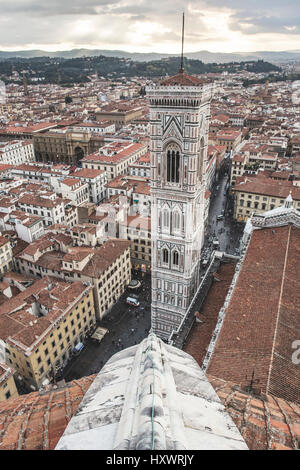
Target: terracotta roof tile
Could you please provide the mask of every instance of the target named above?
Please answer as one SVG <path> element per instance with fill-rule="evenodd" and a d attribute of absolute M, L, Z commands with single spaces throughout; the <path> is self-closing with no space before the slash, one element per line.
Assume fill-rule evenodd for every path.
<path fill-rule="evenodd" d="M 34 392 L 26 395 L 22 395 L 17 398 L 7 400 L 1 404 L 0 413 L 0 450 L 24 450 L 28 449 L 33 450 L 50 450 L 54 449 L 59 439 L 63 433 L 68 423 L 78 407 L 85 393 L 93 381 L 96 376 L 93 375 L 71 382 L 62 388 L 55 389 L 53 388 L 44 392 Z"/>
<path fill-rule="evenodd" d="M 300 403 L 300 369 L 292 360 L 292 343 L 299 338 L 299 324 L 300 284 L 299 272 L 300 254 L 300 229 L 292 226 L 272 228 L 254 231 L 241 269 L 228 306 L 222 327 L 220 332 L 207 371 L 212 375 L 247 386 L 253 379 L 256 391 L 267 393 L 294 402 Z"/>
<path fill-rule="evenodd" d="M 296 404 L 280 399 L 274 397 L 270 395 L 254 396 L 250 393 L 241 389 L 237 384 L 230 382 L 208 375 L 210 381 L 234 422 L 238 427 L 249 448 L 253 450 L 258 450 L 271 449 L 282 450 L 299 449 L 300 435 L 300 406 Z"/>

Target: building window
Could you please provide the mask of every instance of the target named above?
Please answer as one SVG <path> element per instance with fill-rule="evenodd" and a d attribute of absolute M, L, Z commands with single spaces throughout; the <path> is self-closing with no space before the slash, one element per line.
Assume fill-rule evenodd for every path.
<path fill-rule="evenodd" d="M 165 247 L 162 251 L 163 259 L 163 263 L 167 264 L 169 261 L 169 253 L 167 249 Z"/>
<path fill-rule="evenodd" d="M 178 266 L 179 262 L 179 255 L 178 251 L 174 251 L 173 254 L 173 265 Z"/>
<path fill-rule="evenodd" d="M 180 173 L 180 154 L 178 146 L 175 144 L 171 144 L 167 150 L 167 180 L 168 182 L 172 182 L 179 183 Z"/>
<path fill-rule="evenodd" d="M 173 216 L 174 228 L 175 230 L 179 230 L 180 228 L 180 216 L 179 212 L 175 211 Z"/>

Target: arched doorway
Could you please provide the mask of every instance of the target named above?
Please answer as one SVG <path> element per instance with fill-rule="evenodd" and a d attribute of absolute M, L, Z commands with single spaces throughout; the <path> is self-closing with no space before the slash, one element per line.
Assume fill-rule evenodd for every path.
<path fill-rule="evenodd" d="M 74 163 L 78 164 L 83 157 L 84 157 L 84 153 L 83 149 L 79 146 L 77 146 L 74 151 L 75 156 L 74 157 Z"/>

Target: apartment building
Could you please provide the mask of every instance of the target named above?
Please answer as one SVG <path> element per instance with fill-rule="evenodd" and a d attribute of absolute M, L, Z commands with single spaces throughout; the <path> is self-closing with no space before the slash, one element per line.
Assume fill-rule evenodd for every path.
<path fill-rule="evenodd" d="M 16 140 L 15 141 L 5 142 L 0 142 L 0 164 L 18 165 L 35 161 L 35 157 L 33 144 L 31 141 L 25 140 L 20 141 Z"/>
<path fill-rule="evenodd" d="M 292 138 L 291 137 L 290 144 L 292 156 L 293 155 L 297 153 L 300 152 L 300 134 L 298 135 L 297 135 Z"/>
<path fill-rule="evenodd" d="M 99 247 L 73 246 L 77 241 L 70 236 L 62 233 L 56 234 L 51 232 L 30 245 L 15 257 L 17 268 L 21 274 L 38 277 L 48 275 L 68 281 L 80 281 L 90 283 L 93 287 L 96 315 L 99 320 L 106 314 L 124 291 L 131 279 L 130 247 L 131 243 L 127 240 L 110 239 Z"/>
<path fill-rule="evenodd" d="M 132 164 L 142 156 L 147 153 L 147 144 L 127 142 L 110 142 L 101 148 L 99 151 L 87 156 L 82 159 L 82 167 L 84 168 L 101 170 L 106 172 L 108 181 L 109 181 L 120 175 L 128 173 L 128 166 Z"/>
<path fill-rule="evenodd" d="M 82 169 L 78 169 L 73 172 L 70 176 L 80 180 L 88 185 L 89 197 L 89 202 L 93 202 L 93 203 L 97 204 L 101 202 L 106 199 L 107 193 L 106 184 L 107 186 L 107 177 L 106 172 L 101 170 L 88 168 L 84 168 Z"/>
<path fill-rule="evenodd" d="M 55 192 L 63 198 L 69 199 L 71 204 L 75 206 L 79 206 L 88 202 L 89 202 L 89 191 L 88 184 L 84 182 L 77 178 L 69 177 L 64 179 L 56 178 L 51 178 L 51 184 Z"/>
<path fill-rule="evenodd" d="M 70 172 L 70 167 L 61 164 L 53 165 L 38 163 L 24 163 L 11 170 L 12 176 L 18 179 L 24 179 L 32 182 L 41 183 L 45 183 L 50 184 L 52 177 L 59 177 L 63 178 L 68 176 Z"/>
<path fill-rule="evenodd" d="M 7 365 L 7 364 L 0 362 L 0 402 L 6 400 L 10 398 L 15 398 L 19 396 L 16 386 L 14 378 L 14 374 L 15 370 Z"/>
<path fill-rule="evenodd" d="M 226 151 L 229 152 L 233 150 L 241 143 L 242 139 L 242 132 L 238 130 L 226 129 L 222 129 L 221 131 L 217 132 L 216 137 L 216 141 L 217 145 L 227 146 L 226 147 Z"/>
<path fill-rule="evenodd" d="M 28 287 L 17 295 L 3 303 L 0 307 L 0 335 L 6 346 L 6 359 L 9 365 L 14 368 L 26 386 L 32 389 L 38 389 L 52 381 L 55 377 L 59 369 L 64 367 L 72 355 L 74 350 L 79 343 L 83 343 L 89 331 L 93 329 L 96 323 L 92 289 L 90 285 L 78 281 L 71 283 L 55 279 L 45 276 Z"/>
<path fill-rule="evenodd" d="M 135 176 L 142 177 L 150 179 L 151 174 L 150 159 L 150 152 L 147 152 L 146 154 L 142 156 L 134 163 L 128 166 L 129 174 L 131 176 Z"/>
<path fill-rule="evenodd" d="M 115 123 L 107 121 L 97 122 L 87 121 L 85 122 L 79 123 L 73 126 L 74 131 L 79 130 L 81 131 L 88 130 L 92 133 L 103 135 L 104 134 L 111 134 L 115 133 L 116 129 Z"/>
<path fill-rule="evenodd" d="M 300 187 L 294 186 L 291 181 L 281 180 L 274 180 L 263 175 L 245 176 L 237 179 L 237 181 L 232 191 L 234 195 L 234 218 L 238 221 L 246 222 L 253 212 L 260 214 L 274 209 L 283 205 L 285 199 L 291 194 L 293 201 L 293 207 L 298 210 L 300 209 Z"/>
<path fill-rule="evenodd" d="M 13 266 L 13 257 L 12 248 L 9 240 L 5 237 L 1 235 L 0 236 L 0 276 L 3 277 L 4 273 L 5 273 L 11 270 Z"/>
<path fill-rule="evenodd" d="M 23 211 L 19 210 L 16 210 L 9 213 L 0 213 L 0 229 L 4 231 L 11 230 L 15 231 L 20 239 L 26 241 L 24 242 L 30 243 L 38 238 L 44 234 L 44 229 L 43 218 L 39 216 L 31 215 L 27 214 Z"/>
<path fill-rule="evenodd" d="M 247 151 L 242 153 L 238 153 L 233 156 L 232 163 L 231 171 L 230 184 L 233 187 L 235 184 L 237 177 L 242 176 L 246 173 L 247 174 L 257 174 L 258 169 L 267 170 L 275 170 L 278 164 L 278 155 L 276 154 L 260 153 L 252 154 Z"/>
<path fill-rule="evenodd" d="M 78 217 L 77 208 L 70 199 L 64 199 L 57 196 L 55 192 L 43 190 L 43 191 L 23 194 L 18 200 L 17 204 L 20 209 L 28 214 L 32 214 L 37 215 L 43 218 L 43 223 L 45 227 L 57 224 L 65 224 L 70 227 L 78 222 Z"/>
<path fill-rule="evenodd" d="M 99 121 L 104 120 L 115 124 L 117 130 L 121 128 L 133 120 L 137 119 L 141 117 L 143 113 L 143 109 L 140 107 L 133 107 L 126 109 L 122 109 L 121 105 L 111 103 L 111 104 L 100 110 L 95 113 L 96 120 Z"/>
<path fill-rule="evenodd" d="M 131 242 L 130 251 L 131 261 L 133 269 L 142 271 L 143 272 L 151 272 L 151 217 L 143 217 L 139 215 L 134 215 L 132 216 L 128 216 L 126 220 L 120 223 L 120 238 L 127 239 Z"/>
<path fill-rule="evenodd" d="M 94 247 L 99 244 L 99 245 L 103 243 L 103 237 L 98 236 L 99 231 L 97 226 L 93 224 L 83 223 L 85 224 L 79 224 L 75 225 L 70 229 L 70 233 L 73 240 L 73 244 L 76 246 L 89 246 Z"/>

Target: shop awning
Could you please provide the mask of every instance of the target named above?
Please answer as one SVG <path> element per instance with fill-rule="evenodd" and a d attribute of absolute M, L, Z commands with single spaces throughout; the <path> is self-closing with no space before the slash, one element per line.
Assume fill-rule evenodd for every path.
<path fill-rule="evenodd" d="M 95 331 L 91 336 L 92 339 L 97 339 L 95 340 L 101 341 L 105 335 L 109 330 L 106 328 L 101 327 L 97 327 Z"/>

